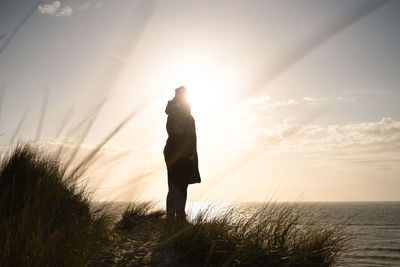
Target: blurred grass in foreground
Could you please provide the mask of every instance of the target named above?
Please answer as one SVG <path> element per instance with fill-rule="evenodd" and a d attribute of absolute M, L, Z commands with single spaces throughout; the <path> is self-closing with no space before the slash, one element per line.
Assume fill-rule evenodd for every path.
<path fill-rule="evenodd" d="M 63 165 L 54 157 L 45 154 L 33 145 L 23 145 L 19 144 L 2 159 L 0 173 L 0 266 L 84 266 L 91 254 L 101 246 L 111 229 L 111 217 L 105 213 L 101 207 L 91 207 L 90 197 L 85 191 L 85 187 L 79 187 L 77 181 L 82 177 L 72 177 L 68 175 Z"/>
<path fill-rule="evenodd" d="M 231 208 L 216 214 L 211 207 L 200 212 L 188 222 L 172 223 L 165 220 L 165 212 L 154 209 L 155 205 L 150 202 L 133 202 L 125 209 L 120 220 L 114 226 L 112 215 L 101 205 L 95 206 L 81 182 L 83 178 L 81 172 L 73 171 L 66 171 L 66 167 L 59 161 L 60 157 L 47 155 L 36 146 L 29 144 L 19 145 L 2 158 L 0 172 L 0 266 L 84 266 L 101 264 L 101 266 L 286 266 L 333 266 L 344 248 L 347 240 L 341 225 L 328 225 L 314 219 L 301 204 L 287 204 L 267 203 L 250 214 L 238 208 Z M 124 254 L 125 249 L 131 254 Z"/>

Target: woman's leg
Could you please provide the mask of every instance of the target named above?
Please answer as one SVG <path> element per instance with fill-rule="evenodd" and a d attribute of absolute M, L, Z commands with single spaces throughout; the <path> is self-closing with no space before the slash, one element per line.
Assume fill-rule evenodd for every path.
<path fill-rule="evenodd" d="M 177 188 L 176 203 L 176 216 L 178 220 L 186 220 L 186 216 L 185 209 L 187 198 L 187 191 L 188 185 L 186 184 L 184 185 L 180 185 L 175 188 Z"/>
<path fill-rule="evenodd" d="M 167 196 L 166 202 L 167 218 L 173 220 L 175 220 L 176 206 L 176 201 L 177 189 L 175 185 L 168 183 L 168 186 L 169 190 Z"/>

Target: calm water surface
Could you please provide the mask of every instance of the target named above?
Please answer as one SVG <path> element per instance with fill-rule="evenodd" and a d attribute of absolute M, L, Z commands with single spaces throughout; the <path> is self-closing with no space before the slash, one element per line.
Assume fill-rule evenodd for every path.
<path fill-rule="evenodd" d="M 315 212 L 334 222 L 345 218 L 345 232 L 353 238 L 349 244 L 349 249 L 344 255 L 338 266 L 400 266 L 400 202 L 370 202 L 368 203 L 325 203 L 316 205 Z"/>

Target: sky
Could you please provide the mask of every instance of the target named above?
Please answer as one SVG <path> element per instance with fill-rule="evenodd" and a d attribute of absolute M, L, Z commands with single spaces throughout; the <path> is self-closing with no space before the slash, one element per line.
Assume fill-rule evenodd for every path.
<path fill-rule="evenodd" d="M 98 199 L 128 201 L 140 198 L 163 201 L 167 191 L 167 174 L 162 152 L 167 137 L 165 107 L 177 87 L 184 85 L 188 88 L 197 130 L 199 163 L 203 183 L 189 186 L 189 201 L 263 201 L 269 199 L 284 201 L 400 201 L 400 66 L 400 1 L 348 0 L 325 1 L 313 0 L 250 1 L 228 0 L 215 1 L 169 0 L 84 0 L 44 1 L 0 0 L 0 139 L 3 152 L 19 141 L 34 141 L 51 150 L 63 145 L 67 156 L 81 142 L 80 151 L 75 164 L 94 149 L 122 122 L 131 115 L 130 119 L 103 148 L 101 155 L 88 172 L 87 178 Z"/>

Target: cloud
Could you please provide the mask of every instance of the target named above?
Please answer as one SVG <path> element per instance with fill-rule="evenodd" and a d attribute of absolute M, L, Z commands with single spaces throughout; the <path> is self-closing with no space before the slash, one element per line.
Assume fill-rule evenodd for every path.
<path fill-rule="evenodd" d="M 48 14 L 52 15 L 56 13 L 60 6 L 61 5 L 59 1 L 54 1 L 53 3 L 49 4 L 47 4 L 39 5 L 38 10 L 40 14 Z"/>
<path fill-rule="evenodd" d="M 400 155 L 400 122 L 390 118 L 384 118 L 377 122 L 363 122 L 340 125 L 321 126 L 317 125 L 287 124 L 287 123 L 270 128 L 264 128 L 256 129 L 248 133 L 248 136 L 244 137 L 241 143 L 246 143 L 249 151 L 271 150 L 280 151 L 300 151 L 305 154 L 318 152 L 335 154 L 336 155 L 347 155 L 351 154 L 355 157 L 361 154 L 369 154 L 373 155 L 379 153 Z"/>
<path fill-rule="evenodd" d="M 71 16 L 73 12 L 73 10 L 68 6 L 63 7 L 59 8 L 55 15 L 56 16 Z"/>
<path fill-rule="evenodd" d="M 45 4 L 39 5 L 38 10 L 39 14 L 45 14 L 57 16 L 71 16 L 73 12 L 72 8 L 71 8 L 68 6 L 61 7 L 61 5 L 60 1 L 55 1 L 49 4 Z"/>
<path fill-rule="evenodd" d="M 96 4 L 96 8 L 99 9 L 104 5 L 104 2 L 100 2 Z"/>
<path fill-rule="evenodd" d="M 288 118 L 284 119 L 284 124 L 289 125 L 294 124 L 298 122 L 298 119 L 295 117 L 286 117 Z"/>
<path fill-rule="evenodd" d="M 306 104 L 313 105 L 315 105 L 324 103 L 328 103 L 333 104 L 335 101 L 340 102 L 347 102 L 359 100 L 359 99 L 352 97 L 348 97 L 338 96 L 335 98 L 318 98 L 312 97 L 306 96 L 308 97 L 303 97 L 302 101 L 303 100 Z"/>
<path fill-rule="evenodd" d="M 84 10 L 90 7 L 91 6 L 91 2 L 86 2 L 88 3 L 85 3 L 78 8 L 79 12 L 80 11 Z"/>
<path fill-rule="evenodd" d="M 327 127 L 327 132 L 331 138 L 342 143 L 347 144 L 362 144 L 383 143 L 395 141 L 400 141 L 400 121 L 393 120 L 392 118 L 384 118 L 378 122 L 374 122 L 352 123 L 345 125 L 341 126 L 337 125 Z"/>
<path fill-rule="evenodd" d="M 303 97 L 303 100 L 308 102 L 312 102 L 325 101 L 328 99 L 324 98 L 319 98 L 307 97 Z"/>
<path fill-rule="evenodd" d="M 241 105 L 244 108 L 250 109 L 252 111 L 257 111 L 270 110 L 282 107 L 295 106 L 307 105 L 312 106 L 324 104 L 328 104 L 332 105 L 336 102 L 354 101 L 358 99 L 354 98 L 350 98 L 341 96 L 334 98 L 318 98 L 314 97 L 306 96 L 301 99 L 275 99 L 268 95 L 263 95 L 257 98 L 253 98 L 242 102 Z"/>
<path fill-rule="evenodd" d="M 261 109 L 261 110 L 266 109 L 274 109 L 280 107 L 298 105 L 299 101 L 292 99 L 283 100 L 279 100 L 271 98 L 272 97 L 268 95 L 264 95 L 260 97 L 255 99 L 251 99 L 244 102 L 241 104 L 243 105 L 250 108 Z"/>
<path fill-rule="evenodd" d="M 354 101 L 357 99 L 353 97 L 348 98 L 340 96 L 339 96 L 335 98 L 337 99 L 335 100 L 340 101 Z"/>
<path fill-rule="evenodd" d="M 325 98 L 321 98 L 307 97 L 303 97 L 303 99 L 306 103 L 307 102 L 311 104 L 314 104 L 324 102 L 328 100 Z"/>

